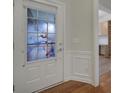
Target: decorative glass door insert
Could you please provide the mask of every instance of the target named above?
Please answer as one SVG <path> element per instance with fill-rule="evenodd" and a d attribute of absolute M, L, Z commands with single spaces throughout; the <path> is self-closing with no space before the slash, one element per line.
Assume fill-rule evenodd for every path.
<path fill-rule="evenodd" d="M 34 9 L 27 8 L 27 60 L 28 62 L 38 60 L 46 59 L 56 57 L 56 37 L 55 20 L 55 14 L 50 13 L 42 11 L 41 11 Z"/>

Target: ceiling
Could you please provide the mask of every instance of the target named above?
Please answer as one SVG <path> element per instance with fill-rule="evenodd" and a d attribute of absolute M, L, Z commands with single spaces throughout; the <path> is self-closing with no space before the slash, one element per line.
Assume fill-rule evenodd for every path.
<path fill-rule="evenodd" d="M 99 9 L 102 10 L 107 11 L 105 12 L 111 13 L 111 0 L 99 0 Z"/>
<path fill-rule="evenodd" d="M 99 10 L 99 21 L 102 22 L 107 21 L 111 19 L 111 14 L 105 11 L 101 10 Z"/>
<path fill-rule="evenodd" d="M 106 21 L 111 19 L 111 0 L 99 0 L 99 21 Z"/>

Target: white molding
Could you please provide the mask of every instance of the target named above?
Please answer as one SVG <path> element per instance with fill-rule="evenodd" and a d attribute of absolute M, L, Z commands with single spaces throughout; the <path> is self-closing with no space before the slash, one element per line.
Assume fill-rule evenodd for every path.
<path fill-rule="evenodd" d="M 62 5 L 64 5 L 66 4 L 62 2 L 57 0 L 47 0 L 47 1 L 55 3 Z"/>
<path fill-rule="evenodd" d="M 93 0 L 93 53 L 94 57 L 93 55 L 94 61 L 94 67 L 93 65 L 94 72 L 93 70 L 94 76 L 94 81 L 93 79 L 94 83 L 93 81 L 94 84 L 92 85 L 97 86 L 99 85 L 99 75 L 100 77 L 99 70 L 99 49 L 98 44 L 99 46 L 98 41 L 98 25 L 99 27 L 98 21 L 99 15 L 98 17 L 98 12 L 99 8 L 98 3 L 100 1 L 96 0 Z"/>
<path fill-rule="evenodd" d="M 90 55 L 86 56 L 87 55 L 79 55 L 81 56 L 77 55 L 79 56 L 73 56 L 72 60 L 73 58 L 72 63 L 74 59 L 75 60 L 80 59 L 81 61 L 86 60 L 89 62 L 85 62 L 83 63 L 87 63 L 88 67 L 87 70 L 88 68 L 87 75 L 86 73 L 84 74 L 83 72 L 83 74 L 75 72 L 75 73 L 72 74 L 79 77 L 84 77 L 89 78 L 90 76 L 90 67 L 91 69 L 90 65 L 91 61 Z M 72 65 L 73 65 L 72 68 L 72 73 L 74 69 L 73 70 L 74 66 L 74 62 Z M 83 57 L 84 56 L 86 57 Z M 76 62 L 77 64 L 77 61 Z"/>
<path fill-rule="evenodd" d="M 64 78 L 64 82 L 71 80 L 72 80 L 71 77 L 72 76 L 69 76 Z"/>
<path fill-rule="evenodd" d="M 65 82 L 63 81 L 61 82 L 59 82 L 53 85 L 40 89 L 33 92 L 31 93 L 38 93 L 45 90 L 52 88 L 61 84 Z"/>
<path fill-rule="evenodd" d="M 65 69 L 66 72 L 65 73 L 69 75 L 65 75 L 64 80 L 64 81 L 73 80 L 80 81 L 81 82 L 85 82 L 93 85 L 93 81 L 94 82 L 92 78 L 92 68 L 91 55 L 91 51 L 75 51 L 77 50 L 73 51 L 69 50 L 71 51 L 66 51 L 66 56 L 65 54 L 66 58 L 66 61 L 64 62 L 68 62 L 65 64 L 67 65 Z M 79 73 L 75 72 L 73 68 L 73 67 L 76 63 L 76 61 L 78 66 L 80 63 L 78 65 L 78 60 L 83 63 L 89 66 L 85 67 L 89 70 L 84 73 L 82 70 L 81 74 L 79 70 Z M 80 66 L 79 69 L 82 67 L 84 66 Z M 86 60 L 86 64 L 85 62 Z"/>
<path fill-rule="evenodd" d="M 66 81 L 70 80 L 71 74 L 71 55 L 70 51 L 65 50 L 64 53 L 64 81 Z"/>
<path fill-rule="evenodd" d="M 88 81 L 92 81 L 91 78 L 92 77 L 91 74 L 91 67 L 92 69 L 91 64 L 91 51 L 71 51 L 72 61 L 71 59 L 72 63 L 72 69 L 71 67 L 72 71 L 72 79 L 74 80 L 78 80 L 78 78 L 80 82 L 81 81 L 82 83 L 82 81 L 87 83 L 91 83 Z M 86 66 L 82 65 L 83 66 L 76 68 L 78 69 L 79 68 L 80 69 L 84 67 L 84 71 L 86 69 L 88 70 L 85 72 L 81 71 L 79 72 L 75 72 L 74 69 L 75 64 L 77 63 L 77 66 L 78 64 L 79 66 L 78 61 L 83 64 L 86 64 L 84 65 Z"/>
<path fill-rule="evenodd" d="M 71 50 L 67 51 L 68 53 L 75 54 L 83 54 L 87 55 L 91 54 L 91 51 L 84 51 L 80 50 L 82 51 L 76 50 Z"/>
<path fill-rule="evenodd" d="M 89 84 L 94 85 L 93 81 L 90 79 L 82 78 L 75 76 L 70 77 L 71 80 L 79 81 L 80 82 L 84 82 Z"/>
<path fill-rule="evenodd" d="M 64 81 L 69 79 L 70 78 L 67 79 L 65 74 L 66 70 L 65 65 L 66 67 L 66 55 L 68 54 L 66 48 L 66 7 L 65 3 L 61 3 L 63 4 L 64 11 L 64 15 L 63 13 L 64 17 L 64 25 L 63 23 L 64 28 L 62 29 L 64 30 L 63 34 L 64 32 L 63 37 L 63 42 L 64 40 L 63 46 L 64 46 L 63 50 L 64 56 L 63 55 L 64 59 L 63 62 L 64 60 L 63 67 L 63 77 Z M 55 0 L 57 1 L 59 0 Z"/>
<path fill-rule="evenodd" d="M 39 3 L 46 4 L 57 7 L 63 6 L 64 8 L 65 4 L 63 2 L 56 0 L 22 0 L 26 2 L 27 1 L 29 1 Z"/>

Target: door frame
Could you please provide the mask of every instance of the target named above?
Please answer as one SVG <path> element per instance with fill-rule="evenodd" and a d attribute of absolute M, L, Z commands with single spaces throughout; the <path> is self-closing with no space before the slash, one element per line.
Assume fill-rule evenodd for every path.
<path fill-rule="evenodd" d="M 64 62 L 65 58 L 64 56 L 65 54 L 65 45 L 66 47 L 65 43 L 66 45 L 65 40 L 66 42 L 65 35 L 65 4 L 64 3 L 57 0 L 22 0 L 22 2 L 27 1 L 35 2 L 41 4 L 39 3 L 52 6 L 59 8 L 61 12 L 62 10 L 63 14 L 62 16 L 64 20 L 63 21 L 63 36 L 62 34 L 63 42 L 63 48 L 62 46 L 63 50 L 62 48 L 63 52 L 63 56 L 62 54 L 63 58 L 62 61 L 63 59 L 62 64 L 63 64 L 62 69 L 63 67 L 62 72 L 63 76 L 62 77 L 62 82 L 64 82 L 64 66 L 65 60 Z M 58 84 L 54 84 L 50 86 L 43 88 L 43 90 L 54 86 L 60 84 L 60 82 L 56 83 Z M 14 32 L 15 32 L 15 31 L 14 30 Z M 13 40 L 13 42 L 14 42 L 14 41 Z M 24 52 L 24 51 L 23 50 L 23 52 Z M 25 63 L 24 64 L 25 66 Z M 22 64 L 22 66 L 23 66 L 23 65 Z M 15 85 L 14 86 L 15 88 Z"/>
<path fill-rule="evenodd" d="M 57 83 L 44 88 L 36 91 L 38 92 L 39 90 L 39 92 L 50 88 L 58 85 L 64 82 L 65 80 L 64 81 L 65 77 L 65 69 L 64 71 L 65 67 L 64 66 L 65 62 L 66 58 L 65 60 L 66 48 L 66 20 L 65 22 L 66 16 L 65 17 L 66 13 L 66 7 L 65 3 L 62 2 L 57 0 L 29 0 L 31 1 L 39 3 L 45 4 L 59 8 L 60 6 L 62 8 L 63 14 L 63 20 L 64 18 L 63 23 L 63 37 L 62 35 L 63 39 L 63 74 L 62 72 L 63 76 L 63 81 Z"/>
<path fill-rule="evenodd" d="M 99 16 L 98 18 L 99 3 L 99 0 L 93 0 L 93 48 L 94 62 L 94 67 L 93 65 L 94 72 L 93 70 L 94 75 L 94 79 L 93 82 L 94 80 L 93 84 L 95 87 L 100 85 L 99 84 L 100 80 L 99 81 L 100 77 L 99 79 L 100 75 L 99 68 L 99 49 L 98 44 L 99 46 L 98 41 L 98 30 L 99 26 L 98 21 Z"/>
<path fill-rule="evenodd" d="M 93 0 L 93 48 L 94 62 L 94 67 L 93 65 L 94 69 L 94 72 L 93 70 L 94 74 L 94 80 L 93 85 L 95 86 L 99 86 L 100 82 L 100 69 L 99 54 L 99 46 L 98 37 L 99 23 L 99 14 L 98 13 L 99 9 L 105 10 L 110 13 L 111 11 L 100 5 L 99 0 Z"/>
<path fill-rule="evenodd" d="M 62 35 L 63 39 L 63 74 L 62 72 L 63 76 L 63 81 L 61 82 L 59 82 L 50 86 L 46 87 L 40 90 L 44 90 L 57 85 L 64 82 L 64 75 L 65 77 L 64 72 L 64 67 L 65 61 L 65 57 L 66 49 L 65 51 L 66 44 L 66 40 L 65 36 L 66 38 L 65 34 L 66 36 L 65 27 L 65 22 L 66 24 L 65 19 L 65 12 L 66 8 L 65 7 L 65 3 L 62 2 L 57 0 L 27 0 L 25 1 L 37 2 L 35 3 L 40 3 L 52 6 L 59 8 L 61 7 L 61 8 L 63 12 L 63 20 L 64 18 L 63 23 L 63 37 Z"/>

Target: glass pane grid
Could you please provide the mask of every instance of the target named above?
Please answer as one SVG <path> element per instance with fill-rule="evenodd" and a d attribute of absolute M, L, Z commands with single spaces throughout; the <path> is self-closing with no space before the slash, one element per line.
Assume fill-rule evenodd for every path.
<path fill-rule="evenodd" d="M 27 61 L 32 61 L 37 59 L 37 46 L 28 46 L 27 51 Z"/>
<path fill-rule="evenodd" d="M 28 8 L 27 11 L 27 16 L 29 17 L 36 18 L 37 16 L 37 10 Z"/>
<path fill-rule="evenodd" d="M 38 32 L 42 32 L 43 33 L 47 32 L 47 22 L 46 21 L 38 20 Z"/>
<path fill-rule="evenodd" d="M 48 14 L 46 12 L 42 11 L 38 11 L 38 19 L 47 21 L 48 19 Z"/>
<path fill-rule="evenodd" d="M 29 9 L 28 7 L 27 12 L 27 40 L 28 38 L 27 43 L 27 61 L 33 61 L 41 59 L 41 60 L 44 59 L 51 58 L 52 56 L 52 58 L 56 56 L 55 46 L 56 44 L 56 40 L 55 23 L 55 15 L 42 11 L 38 11 L 33 9 Z"/>
<path fill-rule="evenodd" d="M 37 32 L 37 20 L 36 19 L 32 19 L 28 18 L 27 21 L 28 21 L 27 24 L 27 28 L 28 32 Z"/>
<path fill-rule="evenodd" d="M 27 44 L 30 45 L 36 45 L 37 43 L 37 34 L 35 33 L 28 33 L 28 37 Z"/>

